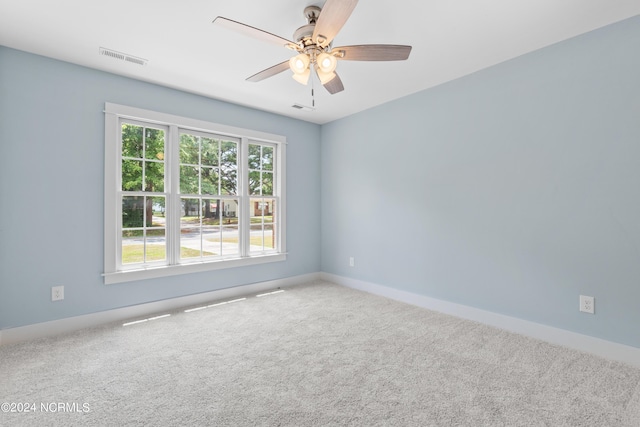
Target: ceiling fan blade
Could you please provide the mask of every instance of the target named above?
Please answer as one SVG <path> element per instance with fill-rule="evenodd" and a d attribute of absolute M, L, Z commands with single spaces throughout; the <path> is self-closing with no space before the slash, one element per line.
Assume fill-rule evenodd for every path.
<path fill-rule="evenodd" d="M 408 59 L 412 46 L 397 45 L 369 44 L 371 45 L 358 45 L 337 47 L 332 49 L 331 52 L 335 55 L 337 59 L 344 60 L 369 61 L 387 61 L 404 60 Z"/>
<path fill-rule="evenodd" d="M 298 46 L 294 42 L 268 32 L 224 17 L 219 16 L 214 19 L 213 23 L 241 33 L 254 38 L 286 47 L 294 47 Z"/>
<path fill-rule="evenodd" d="M 257 73 L 251 76 L 245 80 L 253 82 L 258 82 L 273 76 L 282 72 L 289 69 L 289 62 L 288 60 L 268 68 Z"/>
<path fill-rule="evenodd" d="M 357 0 L 327 0 L 323 7 L 317 20 L 312 38 L 312 40 L 322 47 L 328 46 L 346 22 L 359 1 Z M 319 36 L 321 39 L 317 40 Z"/>
<path fill-rule="evenodd" d="M 336 73 L 336 76 L 331 80 L 322 86 L 331 94 L 335 94 L 344 90 L 344 87 L 342 82 L 339 76 Z"/>

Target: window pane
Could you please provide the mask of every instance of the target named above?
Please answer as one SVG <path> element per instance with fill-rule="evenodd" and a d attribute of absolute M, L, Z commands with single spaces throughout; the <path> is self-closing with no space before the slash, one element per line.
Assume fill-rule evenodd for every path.
<path fill-rule="evenodd" d="M 233 226 L 233 227 L 226 226 L 222 228 L 221 232 L 222 244 L 222 255 L 235 255 L 239 253 L 239 240 L 238 227 Z"/>
<path fill-rule="evenodd" d="M 211 226 L 220 224 L 220 212 L 219 208 L 220 204 L 218 200 L 210 199 L 204 199 L 202 204 L 203 206 L 202 210 L 203 210 L 202 214 L 203 218 L 202 222 L 203 226 Z"/>
<path fill-rule="evenodd" d="M 250 201 L 250 219 L 251 223 L 250 232 L 250 252 L 265 251 L 271 251 L 276 249 L 276 230 L 274 222 L 274 210 L 276 199 L 260 198 L 252 198 Z"/>
<path fill-rule="evenodd" d="M 164 192 L 164 163 L 156 162 L 145 162 L 145 191 L 154 192 Z"/>
<path fill-rule="evenodd" d="M 252 144 L 249 144 L 248 165 L 249 169 L 256 169 L 256 170 L 260 169 L 260 163 L 261 155 L 260 151 L 261 146 Z"/>
<path fill-rule="evenodd" d="M 136 232 L 128 231 L 124 231 L 122 235 L 122 253 L 121 260 L 122 264 L 140 263 L 144 262 L 144 239 L 142 236 L 143 230 L 137 230 Z"/>
<path fill-rule="evenodd" d="M 123 196 L 122 201 L 122 221 L 123 225 L 121 255 L 121 263 L 127 264 L 166 260 L 166 235 L 164 214 L 165 204 L 165 197 Z"/>
<path fill-rule="evenodd" d="M 264 221 L 265 223 L 269 222 L 273 222 L 274 220 L 275 207 L 276 199 L 265 199 L 263 200 L 264 206 L 264 212 L 263 210 L 264 216 Z"/>
<path fill-rule="evenodd" d="M 186 134 L 180 134 L 180 162 L 182 163 L 195 165 L 199 164 L 199 141 L 198 137 L 192 135 Z"/>
<path fill-rule="evenodd" d="M 276 250 L 277 248 L 276 235 L 276 226 L 275 224 L 271 224 L 269 225 L 265 225 L 265 250 Z"/>
<path fill-rule="evenodd" d="M 250 209 L 251 223 L 272 222 L 273 201 L 272 199 L 252 198 L 250 201 Z"/>
<path fill-rule="evenodd" d="M 200 206 L 200 199 L 181 199 L 181 228 L 200 227 L 200 217 L 201 213 Z"/>
<path fill-rule="evenodd" d="M 208 252 L 215 255 L 219 255 L 223 252 L 221 248 L 223 243 L 222 240 L 221 231 L 220 227 L 208 227 L 205 232 L 203 236 L 203 243 L 207 249 L 207 253 Z"/>
<path fill-rule="evenodd" d="M 223 226 L 225 224 L 229 225 L 238 223 L 237 213 L 238 211 L 238 200 L 223 200 L 222 203 L 222 216 L 223 214 L 222 222 Z"/>
<path fill-rule="evenodd" d="M 201 163 L 204 165 L 214 166 L 218 166 L 219 162 L 218 155 L 219 146 L 218 141 L 210 138 L 201 138 Z"/>
<path fill-rule="evenodd" d="M 122 160 L 122 191 L 142 191 L 142 161 L 132 160 Z"/>
<path fill-rule="evenodd" d="M 144 226 L 144 197 L 138 196 L 123 196 L 122 201 L 122 224 L 123 228 L 136 228 Z"/>
<path fill-rule="evenodd" d="M 262 175 L 262 195 L 266 195 L 271 196 L 273 195 L 273 173 L 269 172 L 263 172 Z"/>
<path fill-rule="evenodd" d="M 235 169 L 226 169 L 222 168 L 221 171 L 220 182 L 221 186 L 220 190 L 220 194 L 225 195 L 237 195 L 237 173 Z"/>
<path fill-rule="evenodd" d="M 259 251 L 263 251 L 264 245 L 264 233 L 263 226 L 260 224 L 256 225 L 252 225 L 250 228 L 250 251 L 253 252 Z"/>
<path fill-rule="evenodd" d="M 253 171 L 249 173 L 249 194 L 252 195 L 261 195 L 261 173 L 258 171 Z"/>
<path fill-rule="evenodd" d="M 271 251 L 276 249 L 276 239 L 275 228 L 273 224 L 254 224 L 251 225 L 250 238 L 250 252 L 265 251 Z"/>
<path fill-rule="evenodd" d="M 147 204 L 151 203 L 152 220 L 151 222 L 147 221 L 146 227 L 166 227 L 166 221 L 165 214 L 166 210 L 165 205 L 165 197 L 148 197 Z"/>
<path fill-rule="evenodd" d="M 122 130 L 122 156 L 125 157 L 142 158 L 143 146 L 143 127 L 134 125 L 123 123 L 121 128 Z"/>
<path fill-rule="evenodd" d="M 228 195 L 233 195 L 237 194 L 237 143 L 226 141 L 221 142 L 220 174 L 221 194 Z"/>
<path fill-rule="evenodd" d="M 224 163 L 235 164 L 237 161 L 237 143 L 229 141 L 221 141 L 221 163 L 226 164 Z"/>
<path fill-rule="evenodd" d="M 157 129 L 147 128 L 145 138 L 145 158 L 150 159 L 164 161 L 164 152 L 165 136 L 164 131 Z"/>
<path fill-rule="evenodd" d="M 219 182 L 217 169 L 209 167 L 202 167 L 201 170 L 202 178 L 201 183 L 201 194 L 207 194 L 209 195 L 218 194 L 218 184 Z"/>
<path fill-rule="evenodd" d="M 180 243 L 180 259 L 192 259 L 201 257 L 202 245 L 201 227 L 202 203 L 200 199 L 190 198 L 192 199 L 181 199 L 181 217 L 180 224 L 181 228 Z"/>
<path fill-rule="evenodd" d="M 145 249 L 146 251 L 145 261 L 157 261 L 166 260 L 166 244 L 165 229 L 156 229 L 147 231 L 146 245 Z"/>
<path fill-rule="evenodd" d="M 199 258 L 201 255 L 201 240 L 200 229 L 181 229 L 180 246 L 180 259 L 188 259 Z"/>
<path fill-rule="evenodd" d="M 208 257 L 220 255 L 220 227 L 205 227 L 202 231 L 202 244 L 203 248 L 202 257 Z"/>
<path fill-rule="evenodd" d="M 193 166 L 180 166 L 180 192 L 183 194 L 199 194 L 198 175 L 198 168 Z"/>
<path fill-rule="evenodd" d="M 273 147 L 263 146 L 262 149 L 262 170 L 271 171 L 273 170 Z"/>
<path fill-rule="evenodd" d="M 180 225 L 181 229 L 180 240 L 180 259 L 188 259 L 199 258 L 201 255 L 201 215 L 202 211 L 201 206 L 201 200 L 194 198 L 188 199 L 184 197 L 181 201 L 181 214 Z"/>

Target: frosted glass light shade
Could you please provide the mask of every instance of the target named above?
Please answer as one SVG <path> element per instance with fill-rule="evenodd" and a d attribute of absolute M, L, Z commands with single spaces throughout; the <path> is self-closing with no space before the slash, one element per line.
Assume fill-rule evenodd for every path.
<path fill-rule="evenodd" d="M 331 81 L 332 79 L 336 77 L 336 73 L 332 72 L 328 73 L 323 72 L 319 66 L 316 70 L 318 77 L 323 85 Z"/>
<path fill-rule="evenodd" d="M 305 54 L 300 54 L 293 57 L 289 59 L 289 66 L 292 71 L 297 74 L 304 74 L 306 69 L 307 71 L 309 66 L 310 61 L 309 56 Z"/>
<path fill-rule="evenodd" d="M 324 52 L 317 56 L 317 62 L 318 66 L 323 73 L 330 74 L 334 72 L 337 66 L 337 58 L 331 55 Z"/>
<path fill-rule="evenodd" d="M 306 85 L 308 82 L 310 75 L 310 71 L 308 67 L 304 72 L 300 73 L 295 72 L 292 74 L 292 78 L 298 82 L 304 85 Z"/>
<path fill-rule="evenodd" d="M 310 72 L 309 68 L 310 60 L 309 56 L 305 54 L 300 54 L 293 57 L 289 59 L 289 66 L 293 73 L 292 77 L 298 82 L 304 85 L 307 84 L 310 76 Z"/>

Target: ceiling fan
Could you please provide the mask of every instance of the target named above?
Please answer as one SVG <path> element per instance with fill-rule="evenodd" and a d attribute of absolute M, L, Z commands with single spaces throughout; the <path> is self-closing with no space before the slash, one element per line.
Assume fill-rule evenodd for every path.
<path fill-rule="evenodd" d="M 372 44 L 332 47 L 332 41 L 346 22 L 359 0 L 327 0 L 322 9 L 316 6 L 309 6 L 304 9 L 304 14 L 309 23 L 297 29 L 293 36 L 294 42 L 257 28 L 220 16 L 214 19 L 214 23 L 264 41 L 274 43 L 299 53 L 288 60 L 261 71 L 247 78 L 247 81 L 258 82 L 289 69 L 293 71 L 293 78 L 300 83 L 306 85 L 309 80 L 312 68 L 327 91 L 332 94 L 340 92 L 344 89 L 343 83 L 335 71 L 339 60 L 374 61 L 383 61 L 406 60 L 409 56 L 412 47 L 403 45 Z"/>

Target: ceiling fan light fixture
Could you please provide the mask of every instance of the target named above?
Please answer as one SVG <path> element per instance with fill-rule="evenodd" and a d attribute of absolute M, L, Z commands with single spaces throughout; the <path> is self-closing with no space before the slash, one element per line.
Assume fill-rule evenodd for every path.
<path fill-rule="evenodd" d="M 292 71 L 296 74 L 304 74 L 308 69 L 310 63 L 310 59 L 308 55 L 304 54 L 300 54 L 293 57 L 289 59 L 289 66 Z"/>
<path fill-rule="evenodd" d="M 317 67 L 316 71 L 321 84 L 325 85 L 336 77 L 336 73 L 334 72 L 326 73 L 321 70 L 320 67 Z"/>
<path fill-rule="evenodd" d="M 298 82 L 304 85 L 308 83 L 310 76 L 310 72 L 309 68 L 307 68 L 301 73 L 294 72 L 291 77 Z"/>
<path fill-rule="evenodd" d="M 311 67 L 326 90 L 332 95 L 344 90 L 342 80 L 335 72 L 338 60 L 363 61 L 395 61 L 408 59 L 412 46 L 374 44 L 343 46 L 332 51 L 332 42 L 347 20 L 357 4 L 359 0 L 327 0 L 321 8 L 317 6 L 307 6 L 303 12 L 309 23 L 297 29 L 294 33 L 293 41 L 243 23 L 219 16 L 213 22 L 241 33 L 288 48 L 297 52 L 296 56 L 265 69 L 249 77 L 246 81 L 257 82 L 283 72 L 288 68 L 292 71 L 294 79 L 305 86 L 310 79 Z"/>
<path fill-rule="evenodd" d="M 336 57 L 325 52 L 323 52 L 317 56 L 317 62 L 318 66 L 323 73 L 330 74 L 334 72 L 337 66 L 337 61 Z"/>

